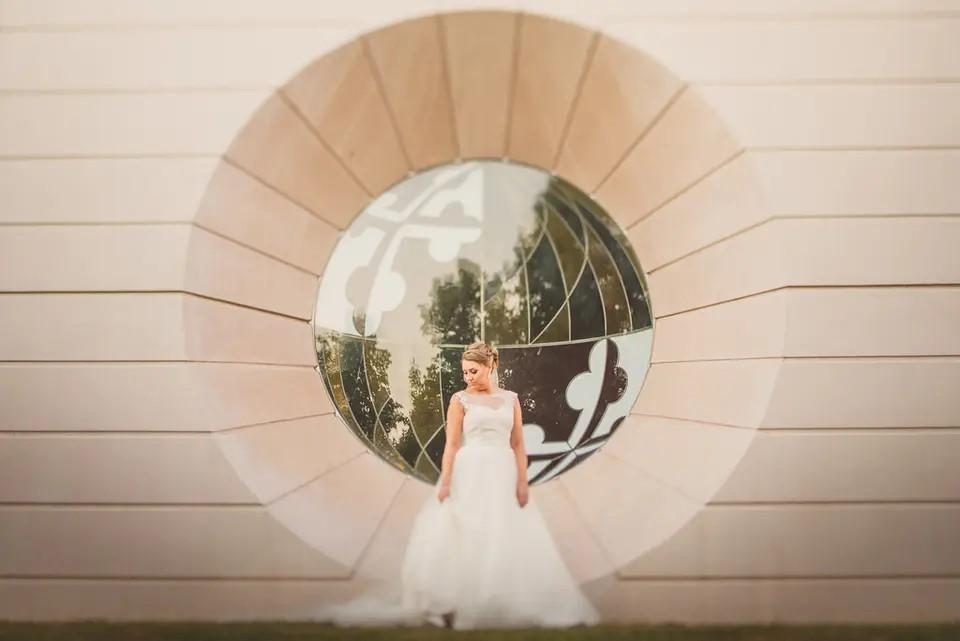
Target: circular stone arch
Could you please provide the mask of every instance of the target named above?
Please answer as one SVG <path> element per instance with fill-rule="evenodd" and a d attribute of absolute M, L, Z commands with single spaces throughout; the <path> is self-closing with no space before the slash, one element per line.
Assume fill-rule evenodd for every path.
<path fill-rule="evenodd" d="M 543 16 L 505 12 L 470 12 L 426 16 L 367 33 L 314 61 L 273 94 L 257 110 L 223 155 L 198 209 L 187 258 L 187 288 L 231 305 L 189 300 L 183 311 L 188 345 L 249 345 L 257 361 L 206 372 L 197 380 L 198 392 L 236 422 L 210 428 L 241 480 L 277 520 L 329 558 L 332 576 L 397 577 L 409 527 L 432 487 L 402 473 L 365 448 L 337 418 L 317 372 L 311 322 L 319 278 L 337 238 L 373 198 L 416 171 L 465 159 L 500 158 L 554 172 L 592 196 L 628 234 L 648 281 L 655 336 L 651 368 L 632 412 L 599 452 L 578 467 L 530 489 L 573 573 L 581 582 L 618 572 L 678 531 L 709 501 L 740 461 L 766 409 L 780 363 L 776 359 L 740 366 L 751 347 L 730 338 L 731 318 L 713 308 L 730 286 L 700 251 L 766 214 L 762 199 L 739 144 L 696 91 L 648 55 L 597 31 Z M 782 301 L 757 310 L 769 336 L 783 336 Z M 723 341 L 726 363 L 708 355 L 713 340 Z M 734 246 L 719 260 L 740 262 Z"/>

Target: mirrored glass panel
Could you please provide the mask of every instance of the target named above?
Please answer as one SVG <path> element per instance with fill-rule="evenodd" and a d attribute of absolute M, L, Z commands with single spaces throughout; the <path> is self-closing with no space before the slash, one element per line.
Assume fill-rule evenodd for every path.
<path fill-rule="evenodd" d="M 578 188 L 542 170 L 501 161 L 473 161 L 439 167 L 410 177 L 378 197 L 356 219 L 337 244 L 321 280 L 313 323 L 320 374 L 339 417 L 368 447 L 400 470 L 433 484 L 438 477 L 445 440 L 444 418 L 451 395 L 463 386 L 459 361 L 465 345 L 483 339 L 500 349 L 500 385 L 518 393 L 524 410 L 524 433 L 531 483 L 542 482 L 573 467 L 596 451 L 616 429 L 634 403 L 648 369 L 652 342 L 652 324 L 643 272 L 625 235 L 604 211 Z"/>

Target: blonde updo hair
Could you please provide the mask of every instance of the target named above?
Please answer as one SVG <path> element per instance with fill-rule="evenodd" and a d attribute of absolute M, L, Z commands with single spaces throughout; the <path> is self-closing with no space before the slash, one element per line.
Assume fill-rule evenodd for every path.
<path fill-rule="evenodd" d="M 497 350 L 486 343 L 477 341 L 468 346 L 464 352 L 462 359 L 468 361 L 478 363 L 496 370 L 499 362 L 499 358 Z"/>

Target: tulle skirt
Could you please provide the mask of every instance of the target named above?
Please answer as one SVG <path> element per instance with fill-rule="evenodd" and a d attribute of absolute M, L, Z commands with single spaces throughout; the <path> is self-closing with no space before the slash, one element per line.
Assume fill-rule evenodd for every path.
<path fill-rule="evenodd" d="M 560 555 L 532 494 L 522 509 L 516 498 L 516 457 L 508 445 L 469 444 L 458 449 L 452 471 L 450 496 L 440 503 L 435 488 L 416 515 L 403 561 L 399 585 L 362 596 L 348 603 L 323 609 L 316 618 L 344 625 L 417 625 L 426 622 L 437 623 L 443 613 L 454 612 L 453 627 L 459 629 L 510 627 L 562 627 L 600 622 L 598 612 L 582 593 Z"/>

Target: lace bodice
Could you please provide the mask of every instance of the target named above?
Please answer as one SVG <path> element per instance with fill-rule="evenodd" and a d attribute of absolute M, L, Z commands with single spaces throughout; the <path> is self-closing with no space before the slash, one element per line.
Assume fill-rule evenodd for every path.
<path fill-rule="evenodd" d="M 513 424 L 516 393 L 503 389 L 499 389 L 489 394 L 472 394 L 462 390 L 455 393 L 451 402 L 459 402 L 464 409 L 462 446 L 481 445 L 497 445 L 510 446 L 510 436 Z"/>

